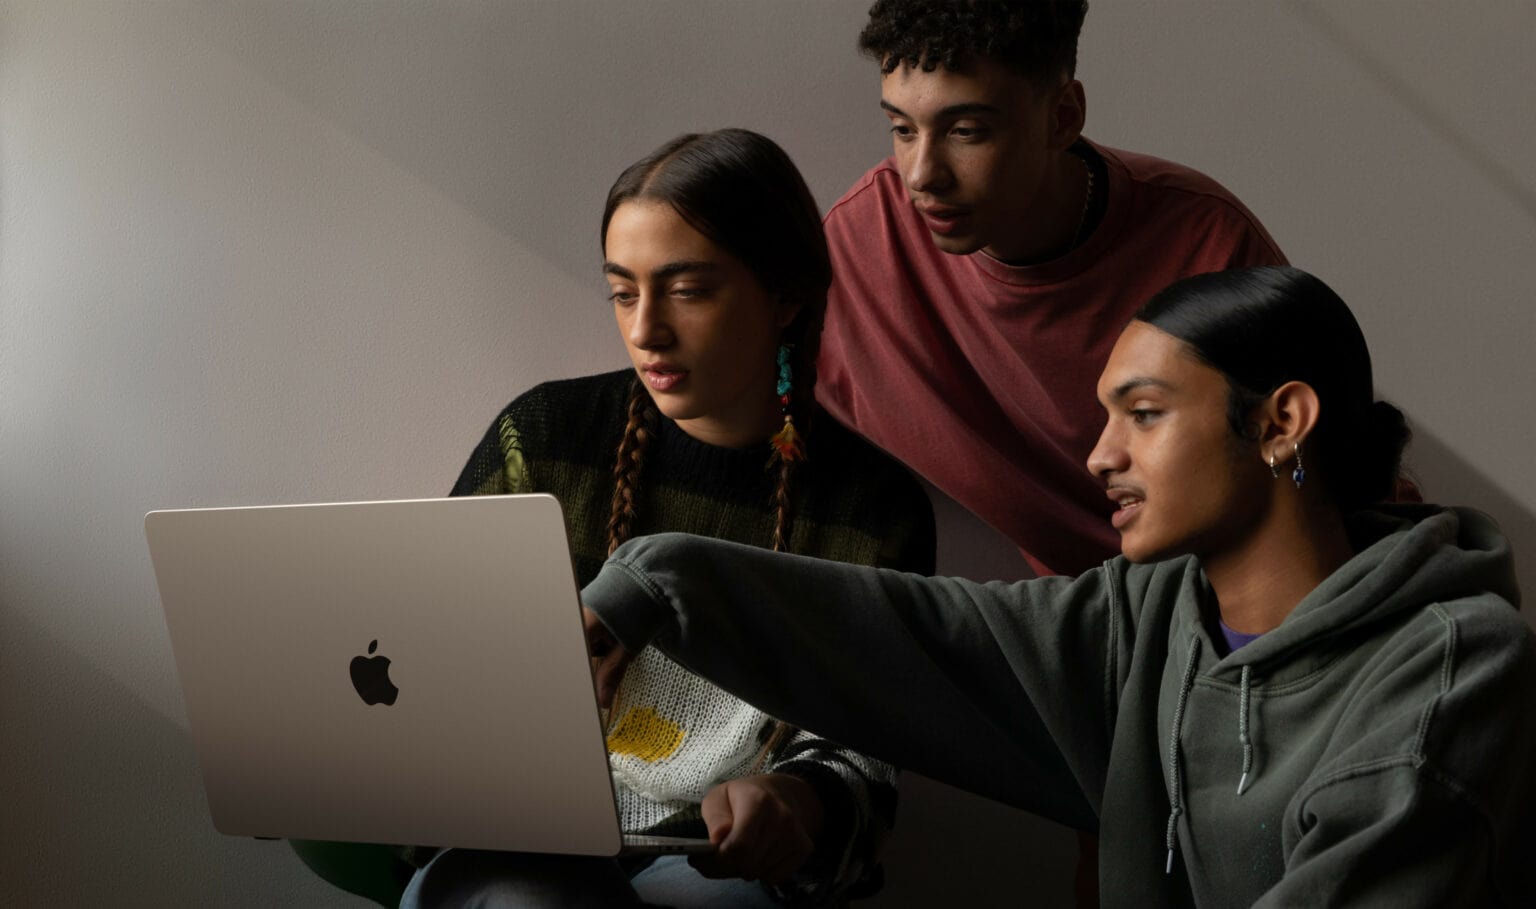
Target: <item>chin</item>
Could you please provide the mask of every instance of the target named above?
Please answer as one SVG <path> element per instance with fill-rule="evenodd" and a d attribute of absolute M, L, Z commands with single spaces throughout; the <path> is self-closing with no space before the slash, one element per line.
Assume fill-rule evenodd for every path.
<path fill-rule="evenodd" d="M 665 417 L 673 421 L 687 420 L 698 416 L 686 402 L 653 393 L 650 393 L 652 403 L 656 410 Z"/>
<path fill-rule="evenodd" d="M 1131 562 L 1137 564 L 1144 564 L 1166 560 L 1182 554 L 1184 551 L 1175 546 L 1160 545 L 1155 541 L 1138 540 L 1134 536 L 1130 537 L 1122 536 L 1121 543 L 1121 555 Z"/>
<path fill-rule="evenodd" d="M 944 236 L 930 232 L 930 236 L 936 248 L 945 253 L 953 255 L 967 255 L 975 252 L 983 248 L 985 244 L 976 238 L 968 236 Z"/>
<path fill-rule="evenodd" d="M 1122 545 L 1121 550 L 1121 555 L 1128 561 L 1134 564 L 1145 564 L 1160 561 L 1156 555 L 1129 548 Z"/>

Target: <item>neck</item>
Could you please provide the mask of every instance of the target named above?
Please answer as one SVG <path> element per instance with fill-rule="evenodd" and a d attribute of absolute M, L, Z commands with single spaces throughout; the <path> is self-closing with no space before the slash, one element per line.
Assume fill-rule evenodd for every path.
<path fill-rule="evenodd" d="M 1089 174 L 1084 161 L 1067 149 L 1056 154 L 1041 178 L 1041 186 L 1029 212 L 1020 213 L 1018 232 L 983 249 L 987 254 L 1009 265 L 1026 265 L 1042 263 L 1062 256 L 1073 248 L 1079 240 L 1089 199 Z"/>
<path fill-rule="evenodd" d="M 778 431 L 783 422 L 779 401 L 770 398 L 760 407 L 743 407 L 732 413 L 676 420 L 677 425 L 684 433 L 701 442 L 718 447 L 740 449 L 764 443 Z"/>
<path fill-rule="evenodd" d="M 1248 634 L 1267 633 L 1280 625 L 1301 600 L 1354 555 L 1338 509 L 1312 502 L 1310 495 L 1284 495 L 1276 511 L 1246 542 L 1232 550 L 1201 561 L 1217 599 L 1222 621 L 1232 630 Z"/>

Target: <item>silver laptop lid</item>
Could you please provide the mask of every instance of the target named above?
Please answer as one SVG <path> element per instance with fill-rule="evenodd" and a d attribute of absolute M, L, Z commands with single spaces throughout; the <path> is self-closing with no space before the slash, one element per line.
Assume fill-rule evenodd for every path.
<path fill-rule="evenodd" d="M 604 855 L 619 851 L 618 823 L 561 510 L 550 495 L 156 511 L 146 515 L 145 528 L 214 824 L 226 834 Z"/>

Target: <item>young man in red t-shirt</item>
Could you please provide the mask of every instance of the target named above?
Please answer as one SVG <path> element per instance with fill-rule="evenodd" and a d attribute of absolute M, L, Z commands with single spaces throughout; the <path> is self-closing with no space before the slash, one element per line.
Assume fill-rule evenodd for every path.
<path fill-rule="evenodd" d="M 860 39 L 861 50 L 881 64 L 881 107 L 890 121 L 895 153 L 868 172 L 833 206 L 824 221 L 835 272 L 818 366 L 818 399 L 833 413 L 1013 541 L 1036 573 L 1079 573 L 1118 553 L 1118 538 L 1108 519 L 1114 507 L 1084 465 L 1104 422 L 1093 388 L 1118 335 L 1137 308 L 1157 291 L 1185 275 L 1287 261 L 1263 226 L 1236 198 L 1208 176 L 1171 162 L 1097 145 L 1081 137 L 1086 109 L 1083 85 L 1075 79 L 1076 47 L 1086 0 L 876 0 Z M 1079 905 L 1096 904 L 1096 840 L 1084 833 L 1077 883 Z"/>
<path fill-rule="evenodd" d="M 881 106 L 891 123 L 895 154 L 866 173 L 824 219 L 835 270 L 819 368 L 818 397 L 831 411 L 1011 539 L 1038 573 L 1078 573 L 1117 553 L 1110 503 L 1083 465 L 1103 423 L 1093 385 L 1122 326 L 1150 295 L 1186 275 L 1286 260 L 1253 214 L 1214 180 L 1178 164 L 1097 145 L 1081 137 L 1086 107 L 1083 85 L 1073 77 L 1085 2 L 878 0 L 860 39 L 861 49 L 881 63 Z"/>

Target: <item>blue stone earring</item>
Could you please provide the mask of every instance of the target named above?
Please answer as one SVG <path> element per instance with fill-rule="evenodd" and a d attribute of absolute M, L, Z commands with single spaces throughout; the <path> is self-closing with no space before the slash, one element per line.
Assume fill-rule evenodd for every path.
<path fill-rule="evenodd" d="M 1302 463 L 1302 457 L 1300 453 L 1299 444 L 1294 444 L 1294 450 L 1297 464 L 1291 475 L 1297 489 L 1302 488 L 1306 475 L 1304 467 Z"/>
<path fill-rule="evenodd" d="M 783 421 L 782 427 L 769 441 L 780 460 L 789 461 L 801 460 L 805 458 L 803 443 L 793 423 L 790 405 L 793 386 L 790 358 L 791 350 L 789 346 L 781 344 L 777 351 L 776 363 L 778 368 L 776 386 L 776 393 L 779 399 Z"/>

